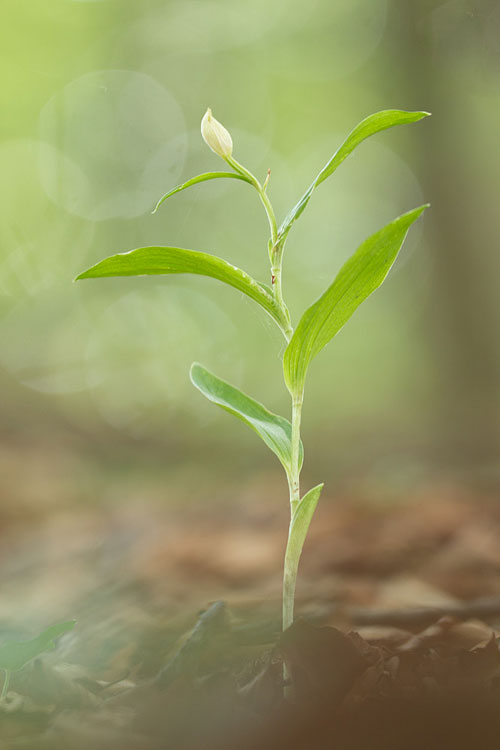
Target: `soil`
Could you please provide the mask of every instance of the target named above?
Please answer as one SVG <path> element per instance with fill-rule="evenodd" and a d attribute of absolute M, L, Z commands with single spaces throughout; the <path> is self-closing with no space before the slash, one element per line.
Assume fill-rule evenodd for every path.
<path fill-rule="evenodd" d="M 441 484 L 427 487 L 401 505 L 365 503 L 360 497 L 323 498 L 301 560 L 296 623 L 282 635 L 279 620 L 280 573 L 286 514 L 259 501 L 213 511 L 149 508 L 134 502 L 99 513 L 91 509 L 56 510 L 47 519 L 34 515 L 32 524 L 4 517 L 0 597 L 2 639 L 31 637 L 48 624 L 74 616 L 78 627 L 59 641 L 58 648 L 13 675 L 8 696 L 0 705 L 0 747 L 43 750 L 118 749 L 128 750 L 269 749 L 347 750 L 389 748 L 496 748 L 500 747 L 500 507 L 495 492 Z"/>

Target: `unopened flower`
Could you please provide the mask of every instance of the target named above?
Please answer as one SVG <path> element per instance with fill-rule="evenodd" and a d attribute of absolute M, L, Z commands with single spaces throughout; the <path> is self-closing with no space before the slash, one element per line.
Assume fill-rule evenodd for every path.
<path fill-rule="evenodd" d="M 201 122 L 201 133 L 204 140 L 213 152 L 224 159 L 230 157 L 232 153 L 233 145 L 231 136 L 224 126 L 217 120 L 213 116 L 210 108 L 208 108 Z"/>

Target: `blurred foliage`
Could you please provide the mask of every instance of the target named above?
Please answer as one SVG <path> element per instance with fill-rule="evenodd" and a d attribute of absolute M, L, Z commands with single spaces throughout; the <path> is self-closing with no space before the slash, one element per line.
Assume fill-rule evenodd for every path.
<path fill-rule="evenodd" d="M 251 303 L 208 280 L 195 278 L 127 279 L 71 284 L 76 273 L 109 254 L 153 243 L 213 251 L 267 282 L 267 224 L 256 196 L 236 181 L 206 183 L 174 197 L 152 216 L 156 199 L 178 182 L 221 165 L 200 139 L 199 124 L 207 105 L 232 133 L 236 157 L 262 178 L 271 166 L 270 192 L 281 219 L 356 122 L 374 110 L 393 107 L 431 110 L 434 117 L 420 125 L 386 133 L 363 145 L 315 195 L 306 215 L 290 234 L 285 261 L 285 293 L 293 314 L 317 297 L 361 240 L 400 213 L 428 199 L 434 206 L 411 236 L 384 290 L 373 297 L 312 367 L 304 427 L 306 451 L 316 451 L 331 474 L 331 453 L 357 451 L 361 443 L 395 450 L 402 440 L 487 451 L 498 436 L 499 394 L 497 203 L 500 156 L 497 133 L 500 9 L 492 0 L 335 0 L 242 0 L 144 0 L 140 3 L 123 0 L 4 0 L 0 12 L 0 51 L 2 66 L 0 138 L 0 371 L 2 432 L 64 428 L 92 436 L 100 433 L 117 440 L 127 436 L 158 445 L 158 461 L 175 462 L 213 442 L 221 445 L 221 466 L 240 451 L 261 451 L 258 442 L 200 399 L 189 382 L 188 369 L 195 358 L 280 413 L 288 414 L 288 399 L 279 376 L 280 337 Z"/>

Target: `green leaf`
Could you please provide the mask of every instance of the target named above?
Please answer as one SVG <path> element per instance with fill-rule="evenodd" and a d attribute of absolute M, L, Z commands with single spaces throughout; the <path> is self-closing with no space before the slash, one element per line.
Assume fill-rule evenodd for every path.
<path fill-rule="evenodd" d="M 35 638 L 28 641 L 9 641 L 0 647 L 0 668 L 9 671 L 18 671 L 30 661 L 44 652 L 55 648 L 55 639 L 74 628 L 76 621 L 73 620 L 61 623 L 48 628 Z"/>
<path fill-rule="evenodd" d="M 179 248 L 154 246 L 136 249 L 126 253 L 116 254 L 105 259 L 78 275 L 75 280 L 94 278 L 143 275 L 162 275 L 190 273 L 214 278 L 242 292 L 259 304 L 275 321 L 281 329 L 287 325 L 282 313 L 267 288 L 259 283 L 242 270 L 215 256 L 201 252 Z"/>
<path fill-rule="evenodd" d="M 280 227 L 278 235 L 280 239 L 286 237 L 293 223 L 303 212 L 315 188 L 330 176 L 356 147 L 368 137 L 393 126 L 416 122 L 430 114 L 422 111 L 414 112 L 408 112 L 400 110 L 386 110 L 369 115 L 355 127 L 334 155 L 321 171 L 299 201 L 289 213 Z"/>
<path fill-rule="evenodd" d="M 358 307 L 385 279 L 399 252 L 410 226 L 423 212 L 428 205 L 424 205 L 402 215 L 368 238 L 342 267 L 332 284 L 316 302 L 305 311 L 285 351 L 283 362 L 285 381 L 292 395 L 302 393 L 308 367 L 311 361 L 344 325 Z"/>
<path fill-rule="evenodd" d="M 322 483 L 308 491 L 302 498 L 295 511 L 291 522 L 285 558 L 290 564 L 296 574 L 305 539 L 322 490 L 325 485 Z"/>
<path fill-rule="evenodd" d="M 287 472 L 291 469 L 291 425 L 289 421 L 267 410 L 264 406 L 225 381 L 221 380 L 198 363 L 193 363 L 190 372 L 190 377 L 193 384 L 206 398 L 238 418 L 254 430 L 280 461 Z M 300 449 L 300 464 L 302 464 L 303 456 L 302 443 Z"/>
<path fill-rule="evenodd" d="M 208 172 L 194 177 L 182 184 L 178 185 L 161 197 L 152 213 L 155 214 L 163 202 L 173 195 L 201 182 L 221 178 L 238 179 L 247 182 L 251 184 L 249 179 L 242 175 L 232 172 Z"/>

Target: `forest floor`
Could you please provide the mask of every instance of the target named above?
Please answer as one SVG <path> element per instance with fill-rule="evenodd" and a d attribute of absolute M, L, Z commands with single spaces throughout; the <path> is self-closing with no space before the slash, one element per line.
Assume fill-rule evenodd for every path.
<path fill-rule="evenodd" d="M 430 482 L 402 502 L 369 502 L 360 495 L 323 496 L 304 549 L 297 592 L 296 623 L 285 635 L 280 634 L 281 567 L 287 526 L 286 510 L 266 498 L 267 487 L 219 507 L 145 505 L 140 496 L 103 508 L 57 504 L 48 512 L 11 506 L 2 514 L 0 584 L 1 639 L 28 639 L 48 625 L 74 616 L 77 628 L 62 638 L 57 648 L 13 675 L 8 695 L 0 704 L 0 747 L 40 750 L 120 749 L 141 750 L 200 748 L 326 749 L 475 747 L 479 750 L 500 747 L 500 505 L 497 492 L 449 482 Z M 290 676 L 284 692 L 283 660 Z"/>

